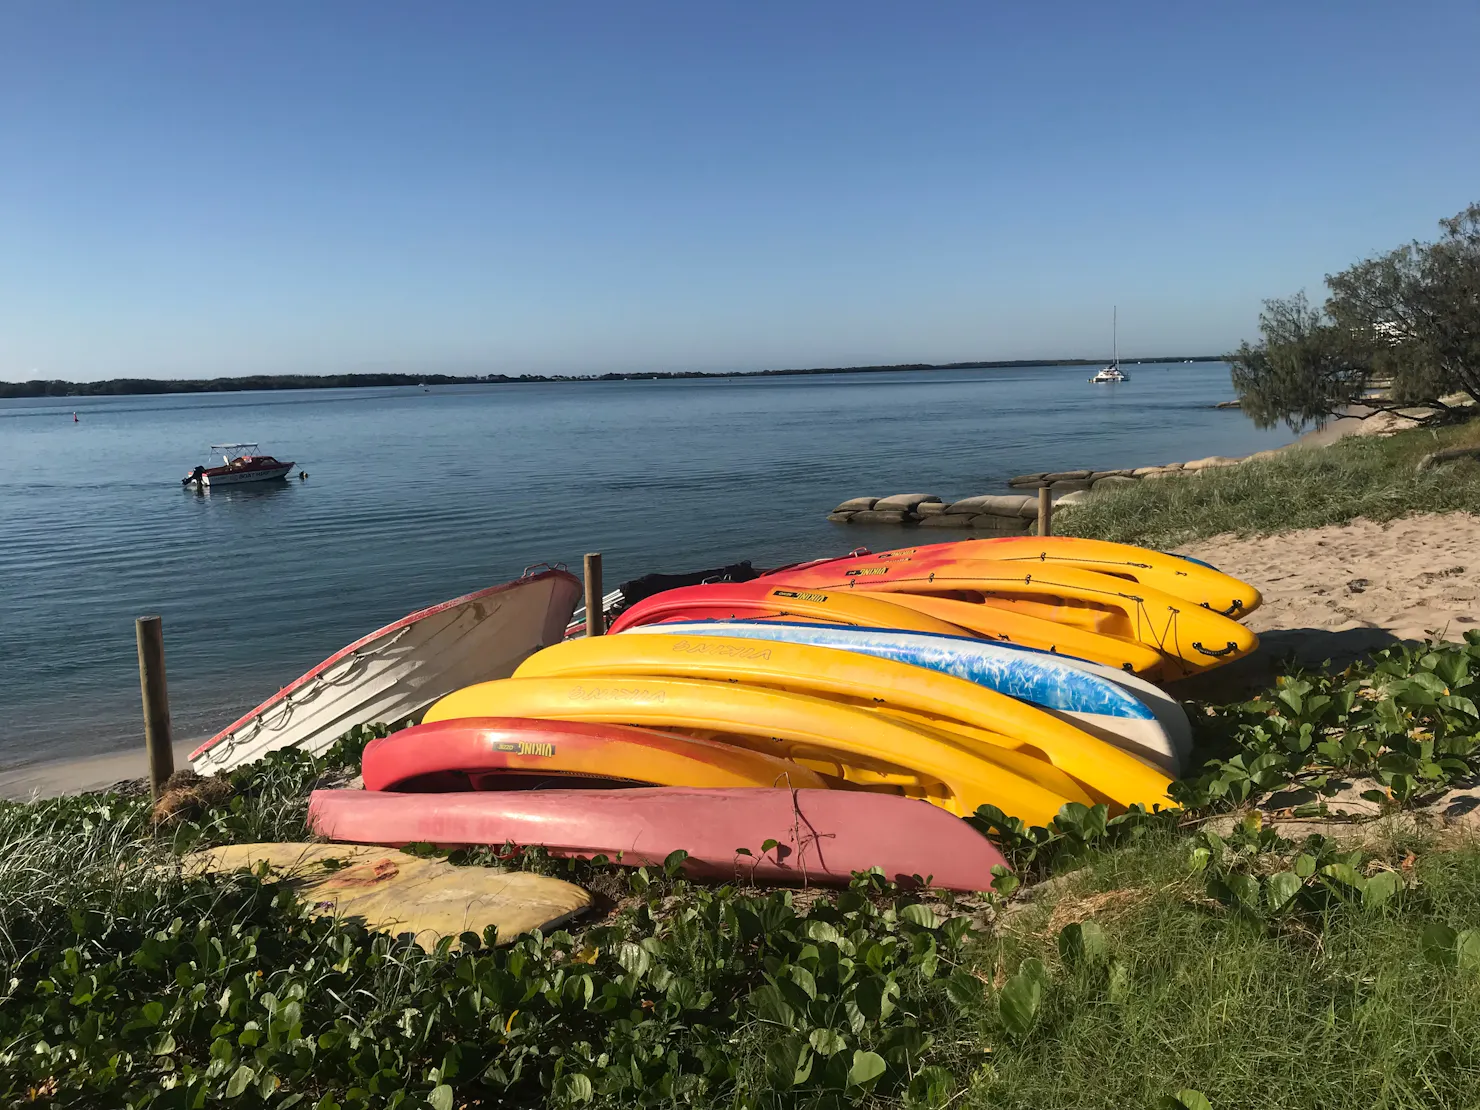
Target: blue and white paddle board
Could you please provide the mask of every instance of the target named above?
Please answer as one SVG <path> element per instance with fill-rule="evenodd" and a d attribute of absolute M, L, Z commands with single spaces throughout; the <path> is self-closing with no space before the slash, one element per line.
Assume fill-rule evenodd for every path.
<path fill-rule="evenodd" d="M 1049 711 L 1177 777 L 1191 749 L 1191 729 L 1185 713 L 1176 701 L 1144 679 L 1094 662 L 997 641 L 922 632 L 762 620 L 670 621 L 626 630 L 623 634 L 637 633 L 739 637 L 835 648 L 915 665 L 970 681 Z"/>

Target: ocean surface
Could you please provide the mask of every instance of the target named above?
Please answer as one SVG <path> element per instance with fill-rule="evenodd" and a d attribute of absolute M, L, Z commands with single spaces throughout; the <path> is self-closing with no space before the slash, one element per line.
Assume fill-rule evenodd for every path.
<path fill-rule="evenodd" d="M 1131 384 L 1091 387 L 1086 367 L 759 378 L 307 391 L 133 397 L 0 400 L 0 766 L 115 751 L 143 743 L 133 618 L 162 614 L 175 737 L 207 736 L 349 641 L 418 608 L 515 577 L 531 563 L 567 563 L 578 575 L 583 552 L 603 552 L 607 587 L 651 571 L 683 572 L 751 558 L 758 567 L 914 542 L 918 532 L 828 524 L 826 512 L 847 497 L 918 491 L 954 497 L 1001 491 L 1014 474 L 1052 469 L 1129 467 L 1251 452 L 1289 442 L 1289 432 L 1259 432 L 1240 412 L 1211 407 L 1232 396 L 1226 365 L 1129 366 Z M 309 472 L 307 479 L 197 493 L 179 481 L 214 443 L 249 441 Z"/>

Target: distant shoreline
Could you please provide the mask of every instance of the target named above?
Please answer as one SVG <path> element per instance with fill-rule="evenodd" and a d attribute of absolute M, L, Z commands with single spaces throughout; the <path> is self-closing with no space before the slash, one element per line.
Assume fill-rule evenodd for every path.
<path fill-rule="evenodd" d="M 206 379 L 146 379 L 124 378 L 93 382 L 36 379 L 23 382 L 0 382 L 0 398 L 148 395 L 342 388 L 451 385 L 490 385 L 655 380 L 715 379 L 977 369 L 1001 369 L 1101 365 L 1102 359 L 963 361 L 945 364 L 909 364 L 723 372 L 697 371 L 614 372 L 598 375 L 468 375 L 366 373 L 327 375 L 260 375 Z M 1220 362 L 1224 355 L 1207 356 L 1183 356 L 1124 360 L 1127 365 Z"/>

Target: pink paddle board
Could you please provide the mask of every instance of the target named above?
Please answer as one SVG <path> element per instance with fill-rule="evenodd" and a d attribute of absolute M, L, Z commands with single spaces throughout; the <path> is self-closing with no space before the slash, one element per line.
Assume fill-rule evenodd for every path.
<path fill-rule="evenodd" d="M 313 832 L 333 840 L 390 846 L 427 842 L 447 847 L 514 844 L 543 846 L 556 856 L 586 858 L 601 854 L 630 866 L 661 864 L 675 849 L 689 852 L 685 873 L 696 878 L 783 884 L 847 884 L 853 872 L 879 867 L 890 880 L 914 887 L 917 874 L 939 888 L 969 891 L 989 889 L 994 865 L 1006 864 L 1000 851 L 965 822 L 926 802 L 863 791 L 764 789 L 697 789 L 672 787 L 601 790 L 407 794 L 353 790 L 318 790 L 311 795 L 308 823 Z M 762 843 L 770 838 L 778 846 L 762 854 Z"/>

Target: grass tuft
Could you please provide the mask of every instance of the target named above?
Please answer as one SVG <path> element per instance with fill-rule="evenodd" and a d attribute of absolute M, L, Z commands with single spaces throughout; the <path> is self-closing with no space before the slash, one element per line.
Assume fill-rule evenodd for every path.
<path fill-rule="evenodd" d="M 1112 485 L 1054 520 L 1058 534 L 1087 537 L 1164 549 L 1219 534 L 1266 534 L 1345 523 L 1361 517 L 1381 523 L 1416 512 L 1480 511 L 1480 461 L 1461 460 L 1419 473 L 1415 468 L 1422 456 L 1445 447 L 1480 446 L 1479 420 L 1446 428 L 1408 430 L 1389 437 L 1352 436 L 1326 447 L 1300 447 L 1247 463 L 1175 477 Z"/>
<path fill-rule="evenodd" d="M 1426 956 L 1425 931 L 1434 925 L 1459 930 L 1480 925 L 1480 852 L 1427 853 L 1417 858 L 1414 892 L 1378 910 L 1341 905 L 1301 929 L 1276 929 L 1210 905 L 1188 878 L 1186 842 L 1170 839 L 1106 858 L 1082 872 L 1060 900 L 1082 905 L 1104 892 L 1126 889 L 1155 892 L 1097 920 L 1106 942 L 1097 960 L 1067 963 L 1057 928 L 1045 924 L 1044 914 L 1059 916 L 1049 904 L 1018 916 L 977 952 L 977 967 L 988 980 L 995 973 L 1009 984 L 1028 960 L 1038 959 L 1048 971 L 1035 1021 L 1027 1034 L 1014 1034 L 1002 1021 L 999 992 L 984 991 L 979 1016 L 983 1039 L 992 1045 L 991 1067 L 977 1074 L 967 1105 L 1017 1108 L 1154 1106 L 1180 1090 L 1198 1090 L 1219 1110 L 1307 1107 L 1324 1109 L 1471 1105 L 1480 1073 L 1480 974 Z"/>

